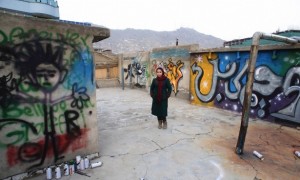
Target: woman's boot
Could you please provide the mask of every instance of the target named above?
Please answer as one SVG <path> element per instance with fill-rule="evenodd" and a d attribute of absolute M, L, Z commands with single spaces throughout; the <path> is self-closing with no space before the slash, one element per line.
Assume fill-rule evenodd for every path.
<path fill-rule="evenodd" d="M 158 129 L 161 129 L 162 127 L 162 120 L 158 120 Z"/>
<path fill-rule="evenodd" d="M 167 121 L 165 120 L 163 120 L 163 129 L 167 129 Z"/>

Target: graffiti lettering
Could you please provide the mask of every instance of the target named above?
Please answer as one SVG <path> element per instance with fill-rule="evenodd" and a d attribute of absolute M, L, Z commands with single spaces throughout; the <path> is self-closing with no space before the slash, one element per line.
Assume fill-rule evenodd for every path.
<path fill-rule="evenodd" d="M 5 44 L 8 40 L 8 38 L 4 32 L 0 30 L 0 45 L 1 45 Z"/>
<path fill-rule="evenodd" d="M 298 93 L 298 95 L 290 105 L 283 109 L 275 113 L 272 113 L 271 115 L 278 118 L 283 119 L 285 119 L 296 122 L 300 122 L 300 118 L 299 120 L 300 114 L 300 67 L 292 67 L 287 73 L 286 78 L 283 85 L 283 91 L 285 96 L 288 96 L 293 93 Z"/>
<path fill-rule="evenodd" d="M 79 136 L 80 134 L 80 127 L 73 122 L 78 119 L 79 115 L 79 113 L 75 111 L 73 111 L 69 110 L 71 111 L 66 111 L 64 114 L 64 116 L 66 120 L 66 129 L 67 133 L 72 135 L 75 136 Z"/>
<path fill-rule="evenodd" d="M 4 132 L 4 130 L 11 129 L 6 126 L 14 125 L 14 127 L 17 123 L 24 127 L 24 126 L 28 128 L 32 131 L 32 133 L 36 134 L 38 133 L 37 130 L 32 123 L 30 123 L 24 120 L 18 119 L 0 119 L 0 129 L 3 134 Z M 6 145 L 10 145 L 15 144 L 20 142 L 21 140 L 26 139 L 26 135 L 24 131 L 17 130 L 17 131 L 8 132 L 6 135 L 8 138 L 6 142 L 0 141 L 0 147 L 5 147 Z"/>
<path fill-rule="evenodd" d="M 56 37 L 55 38 L 51 32 L 43 31 L 38 32 L 36 29 L 31 29 L 27 31 L 26 31 L 21 27 L 14 27 L 8 34 L 10 35 L 6 35 L 6 33 L 0 30 L 0 44 L 13 43 L 11 44 L 17 43 L 21 40 L 22 41 L 26 41 L 30 40 L 34 38 L 37 38 L 41 40 L 56 40 L 58 41 L 67 43 L 73 46 L 79 47 L 82 46 L 88 47 L 87 42 L 86 42 L 89 37 L 89 34 L 84 37 L 81 36 L 77 33 L 67 31 L 66 34 L 64 34 L 56 33 Z"/>
<path fill-rule="evenodd" d="M 210 62 L 213 66 L 214 68 L 214 72 L 212 83 L 211 91 L 207 95 L 203 95 L 200 91 L 200 80 L 202 76 L 203 71 L 201 68 L 201 67 L 196 66 L 196 64 L 195 62 L 192 66 L 192 70 L 195 75 L 198 72 L 197 78 L 196 76 L 195 80 L 195 86 L 196 94 L 199 99 L 204 102 L 208 102 L 212 100 L 215 94 L 218 80 L 218 78 L 225 78 L 230 76 L 234 74 L 236 68 L 236 64 L 234 62 L 231 66 L 229 66 L 233 68 L 228 68 L 228 71 L 224 73 L 221 73 L 218 68 L 218 59 L 217 59 Z"/>
<path fill-rule="evenodd" d="M 278 74 L 282 69 L 278 68 L 278 64 L 273 65 L 274 60 L 273 55 L 275 54 L 272 51 L 268 52 L 264 52 L 264 62 L 259 61 L 254 73 L 254 77 L 253 90 L 251 100 L 251 116 L 256 116 L 260 118 L 277 118 L 296 122 L 300 122 L 300 99 L 300 67 L 291 67 L 288 71 L 285 76 L 277 75 L 273 69 L 277 69 Z M 248 65 L 248 60 L 241 67 L 240 65 L 244 59 L 248 59 L 249 56 L 244 54 L 237 53 L 236 57 L 229 53 L 220 53 L 220 55 L 223 59 L 215 55 L 216 59 L 211 61 L 204 62 L 201 57 L 206 55 L 195 55 L 196 60 L 191 67 L 191 71 L 193 72 L 194 92 L 199 101 L 207 103 L 209 102 L 213 102 L 215 95 L 216 97 L 215 105 L 228 109 L 236 111 L 241 111 L 245 92 L 246 76 Z M 200 89 L 205 87 L 205 83 L 201 84 L 205 70 L 197 63 L 200 56 L 201 63 L 208 63 L 213 65 L 212 72 L 211 86 L 207 94 L 201 93 Z M 292 63 L 296 62 L 293 59 L 288 61 L 282 61 L 281 64 Z M 220 72 L 219 69 L 225 69 L 225 72 Z M 283 56 L 277 52 L 278 58 Z M 269 57 L 269 62 L 267 64 L 268 58 L 265 57 Z M 207 82 L 209 78 L 205 77 Z M 293 56 L 293 58 L 298 58 Z"/>
<path fill-rule="evenodd" d="M 3 117 L 8 118 L 18 118 L 22 116 L 35 117 L 42 117 L 44 116 L 43 107 L 41 103 L 36 103 L 25 106 L 20 106 L 16 104 L 11 104 L 6 108 L 4 114 L 3 112 Z M 60 102 L 60 103 L 53 105 L 53 111 L 54 113 L 63 112 L 67 109 L 66 108 L 67 105 L 65 101 Z"/>
<path fill-rule="evenodd" d="M 242 90 L 241 80 L 246 73 L 246 71 L 248 67 L 248 63 L 246 63 L 246 64 L 240 72 L 233 80 L 233 84 L 235 85 L 236 91 L 237 92 L 231 92 L 229 88 L 229 81 L 225 81 L 225 93 L 228 98 L 233 99 L 238 99 L 238 97 L 240 94 L 241 88 Z M 233 70 L 236 71 L 236 65 L 235 67 L 231 67 L 235 69 Z M 234 64 L 236 64 L 235 62 Z"/>
<path fill-rule="evenodd" d="M 15 43 L 15 40 L 21 39 L 25 38 L 24 30 L 22 28 L 18 27 L 13 29 L 12 30 L 9 35 L 9 42 L 14 43 Z"/>

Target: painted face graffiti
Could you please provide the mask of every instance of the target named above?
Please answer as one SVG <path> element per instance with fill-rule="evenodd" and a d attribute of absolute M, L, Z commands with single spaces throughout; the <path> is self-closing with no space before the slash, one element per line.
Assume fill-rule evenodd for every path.
<path fill-rule="evenodd" d="M 72 142 L 76 142 L 81 138 L 83 138 L 88 129 L 78 124 L 78 120 L 84 117 L 82 109 L 87 108 L 86 104 L 90 99 L 87 87 L 80 87 L 82 83 L 72 79 L 71 89 L 64 89 L 63 83 L 73 75 L 68 76 L 68 70 L 73 67 L 64 62 L 63 55 L 68 53 L 67 48 L 71 53 L 71 57 L 76 58 L 76 61 L 81 61 L 81 51 L 77 51 L 82 47 L 77 48 L 74 44 L 70 45 L 62 40 L 58 41 L 45 40 L 36 38 L 36 39 L 23 42 L 19 44 L 10 45 L 6 48 L 7 52 L 1 52 L 14 58 L 5 58 L 11 61 L 14 65 L 11 73 L 7 75 L 1 75 L 0 82 L 0 101 L 1 105 L 0 118 L 0 131 L 2 128 L 0 142 L 0 148 L 7 148 L 7 160 L 8 165 L 13 166 L 19 163 L 28 163 L 28 169 L 34 168 L 43 165 L 47 157 L 52 159 L 56 162 L 64 158 L 64 154 Z M 21 84 L 26 84 L 35 91 L 22 91 Z M 64 107 L 58 110 L 56 106 L 64 104 Z M 62 129 L 61 125 L 65 129 L 58 131 L 63 133 L 58 134 L 57 128 Z M 20 128 L 17 131 L 10 128 L 12 127 Z M 84 50 L 84 55 L 89 51 Z M 94 80 L 90 76 L 89 80 Z M 18 97 L 12 101 L 13 97 Z M 76 150 L 75 145 L 72 149 Z M 82 148 L 81 144 L 78 148 Z"/>
<path fill-rule="evenodd" d="M 44 63 L 37 66 L 35 74 L 36 74 L 37 83 L 42 91 L 52 91 L 58 84 L 60 80 L 59 70 L 52 64 L 46 64 Z"/>

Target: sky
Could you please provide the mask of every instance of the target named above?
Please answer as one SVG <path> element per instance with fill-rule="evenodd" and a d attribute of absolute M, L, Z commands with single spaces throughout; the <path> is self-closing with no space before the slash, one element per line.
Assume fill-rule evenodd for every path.
<path fill-rule="evenodd" d="M 300 30 L 300 0 L 204 0 L 112 0 L 57 0 L 59 5 L 60 19 L 81 22 L 87 22 L 99 25 L 104 26 L 110 29 L 124 29 L 128 28 L 141 29 L 147 29 L 157 31 L 173 31 L 181 27 L 192 28 L 201 33 L 214 36 L 222 39 L 226 41 L 243 38 L 252 37 L 254 33 L 258 31 L 266 33 L 272 33 L 278 31 L 292 30 Z"/>

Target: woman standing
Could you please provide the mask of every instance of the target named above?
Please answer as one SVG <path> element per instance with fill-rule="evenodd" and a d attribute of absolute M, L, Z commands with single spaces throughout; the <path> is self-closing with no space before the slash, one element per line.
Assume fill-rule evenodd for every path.
<path fill-rule="evenodd" d="M 161 128 L 166 129 L 167 127 L 167 120 L 166 120 L 168 104 L 168 99 L 170 96 L 172 91 L 172 87 L 168 78 L 165 76 L 163 68 L 159 67 L 156 69 L 156 73 L 157 77 L 153 79 L 150 90 L 150 94 L 153 100 L 152 103 L 151 113 L 156 116 L 157 116 L 158 122 L 158 128 L 161 129 Z"/>

